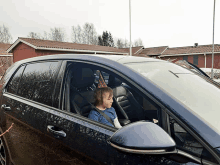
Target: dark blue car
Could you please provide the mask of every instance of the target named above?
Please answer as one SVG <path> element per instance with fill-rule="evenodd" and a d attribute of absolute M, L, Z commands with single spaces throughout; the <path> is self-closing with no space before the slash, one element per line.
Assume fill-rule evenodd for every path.
<path fill-rule="evenodd" d="M 15 63 L 7 71 L 1 81 L 2 86 L 0 92 L 0 132 L 4 133 L 12 126 L 10 130 L 3 135 L 0 140 L 0 164 L 32 164 L 42 165 L 47 164 L 77 164 L 75 157 L 85 159 L 84 164 L 164 164 L 220 164 L 220 122 L 219 118 L 220 98 L 220 91 L 218 87 L 200 75 L 180 66 L 166 61 L 149 58 L 112 55 L 53 55 L 27 59 Z M 112 105 L 115 109 L 122 128 L 119 129 L 88 119 L 88 115 L 92 108 L 94 91 L 97 87 L 100 74 L 104 79 L 107 85 L 113 89 L 114 101 Z"/>

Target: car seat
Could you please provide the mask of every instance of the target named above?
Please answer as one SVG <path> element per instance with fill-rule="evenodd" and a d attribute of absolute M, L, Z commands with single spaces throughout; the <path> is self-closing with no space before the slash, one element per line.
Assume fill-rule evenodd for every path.
<path fill-rule="evenodd" d="M 70 89 L 70 101 L 71 111 L 78 114 L 88 117 L 89 114 L 91 109 L 92 109 L 91 104 L 95 103 L 93 98 L 94 92 L 93 86 L 94 80 L 94 75 L 93 71 L 89 68 L 74 68 L 74 71 L 72 75 Z"/>
<path fill-rule="evenodd" d="M 111 75 L 110 74 L 109 79 L 108 86 L 112 88 L 113 90 L 113 94 L 116 100 L 116 103 L 124 110 L 127 115 L 129 120 L 133 121 L 132 122 L 141 120 L 145 120 L 145 118 L 144 111 L 140 104 L 138 103 L 131 92 L 126 88 L 122 85 L 122 81 L 121 81 L 117 78 Z"/>

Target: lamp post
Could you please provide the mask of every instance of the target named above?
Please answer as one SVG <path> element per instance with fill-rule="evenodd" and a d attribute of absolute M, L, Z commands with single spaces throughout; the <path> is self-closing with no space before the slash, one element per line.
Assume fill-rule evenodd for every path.
<path fill-rule="evenodd" d="M 132 56 L 132 52 L 131 41 L 131 0 L 129 0 L 129 23 L 130 37 L 130 56 Z"/>
<path fill-rule="evenodd" d="M 213 36 L 212 49 L 212 64 L 211 75 L 212 80 L 214 76 L 213 70 L 214 62 L 214 32 L 215 18 L 215 0 L 214 0 L 214 4 L 213 15 Z"/>

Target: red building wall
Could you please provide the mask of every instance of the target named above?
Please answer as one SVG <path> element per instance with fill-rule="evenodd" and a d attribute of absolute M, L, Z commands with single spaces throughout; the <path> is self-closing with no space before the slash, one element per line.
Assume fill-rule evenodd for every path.
<path fill-rule="evenodd" d="M 39 56 L 47 55 L 60 54 L 84 54 L 86 53 L 80 52 L 68 52 L 64 51 L 42 50 L 36 50 L 33 48 L 23 43 L 19 43 L 13 50 L 13 62 L 14 62 L 25 59 L 34 57 Z M 90 54 L 89 52 L 85 54 Z M 90 53 L 93 54 L 95 53 Z"/>
<path fill-rule="evenodd" d="M 220 69 L 220 53 L 216 53 L 218 54 L 214 54 L 214 68 Z M 206 66 L 207 68 L 211 68 L 212 66 L 212 54 L 208 54 L 207 56 L 206 54 Z"/>
<path fill-rule="evenodd" d="M 205 68 L 205 56 L 203 54 L 199 54 L 201 55 L 198 55 L 198 65 L 196 65 L 200 68 Z M 214 56 L 214 68 L 220 69 L 220 53 L 216 53 Z M 175 62 L 179 60 L 183 60 L 183 56 L 170 56 L 165 57 L 161 57 L 160 59 L 165 60 L 174 60 L 171 62 Z M 206 54 L 206 68 L 211 68 L 212 66 L 212 54 Z M 193 63 L 193 56 L 195 55 L 188 55 L 188 62 Z"/>
<path fill-rule="evenodd" d="M 37 56 L 50 55 L 57 54 L 91 54 L 90 53 L 76 52 L 72 52 L 62 51 L 57 51 L 43 50 L 35 50 Z M 95 53 L 91 53 L 92 54 L 93 54 Z"/>
<path fill-rule="evenodd" d="M 25 44 L 21 43 L 19 43 L 13 50 L 13 62 L 14 62 L 24 59 L 34 57 L 36 57 L 35 49 Z"/>

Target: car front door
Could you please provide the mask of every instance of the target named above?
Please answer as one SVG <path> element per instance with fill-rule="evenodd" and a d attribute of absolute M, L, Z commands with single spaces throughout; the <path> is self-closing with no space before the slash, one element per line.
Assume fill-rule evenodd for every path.
<path fill-rule="evenodd" d="M 86 93 L 90 93 L 89 90 L 94 90 L 94 84 L 88 87 L 78 89 L 77 92 L 82 93 L 76 97 L 69 97 L 75 91 L 70 90 L 71 86 L 77 81 L 71 79 L 75 78 L 73 74 L 78 74 L 80 69 L 88 70 L 88 68 L 94 71 L 94 82 L 95 84 L 95 74 L 97 70 L 103 71 L 107 74 L 112 74 L 117 75 L 117 74 L 105 67 L 99 66 L 93 63 L 72 61 L 67 61 L 63 81 L 60 92 L 57 89 L 58 94 L 54 94 L 59 96 L 61 101 L 56 110 L 52 110 L 48 115 L 47 121 L 48 129 L 48 133 L 51 139 L 51 145 L 55 153 L 60 153 L 60 155 L 65 155 L 65 150 L 61 146 L 65 145 L 66 151 L 71 152 L 69 151 L 76 150 L 85 155 L 93 159 L 94 160 L 84 159 L 84 164 L 85 161 L 89 164 L 90 161 L 97 161 L 109 164 L 155 164 L 155 162 L 159 163 L 168 164 L 172 162 L 161 157 L 143 155 L 139 155 L 121 152 L 114 148 L 108 143 L 108 139 L 117 131 L 117 129 L 92 120 L 88 118 L 87 110 L 85 110 L 85 106 L 88 106 L 88 101 L 92 100 L 93 95 L 83 95 Z M 61 156 L 53 159 L 57 162 L 62 162 L 69 159 L 69 163 L 73 162 L 73 155 L 69 154 L 65 158 Z M 77 84 L 82 87 L 81 83 L 82 84 L 86 84 L 88 80 L 88 73 L 84 77 L 78 77 L 86 82 L 80 81 L 82 82 Z M 60 143 L 55 143 L 57 138 Z M 71 101 L 75 101 L 75 105 L 70 105 L 74 102 Z M 142 105 L 144 99 L 142 97 Z"/>
<path fill-rule="evenodd" d="M 47 113 L 52 107 L 52 99 L 57 71 L 59 70 L 60 62 L 58 61 L 44 61 L 44 62 L 25 64 L 20 66 L 12 78 L 9 82 L 4 90 L 2 103 L 2 107 L 6 115 L 6 129 L 14 123 L 10 131 L 5 134 L 8 144 L 11 156 L 15 164 L 38 164 L 47 164 L 45 152 L 48 147 L 47 146 L 48 141 L 46 140 L 45 135 L 47 129 L 46 125 Z"/>

